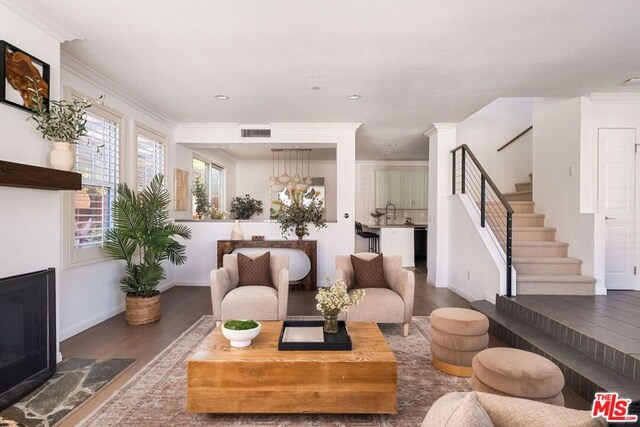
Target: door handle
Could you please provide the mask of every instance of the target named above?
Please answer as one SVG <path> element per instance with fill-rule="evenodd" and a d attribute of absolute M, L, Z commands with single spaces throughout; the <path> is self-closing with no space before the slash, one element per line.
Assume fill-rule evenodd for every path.
<path fill-rule="evenodd" d="M 611 220 L 616 219 L 615 217 L 611 217 L 605 216 L 605 220 Z"/>

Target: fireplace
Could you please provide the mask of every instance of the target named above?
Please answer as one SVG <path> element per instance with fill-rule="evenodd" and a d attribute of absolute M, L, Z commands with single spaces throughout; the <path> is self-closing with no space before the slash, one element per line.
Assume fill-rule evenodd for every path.
<path fill-rule="evenodd" d="M 51 268 L 46 270 L 0 279 L 0 409 L 7 407 L 42 384 L 55 372 L 56 360 L 55 274 L 55 269 Z"/>

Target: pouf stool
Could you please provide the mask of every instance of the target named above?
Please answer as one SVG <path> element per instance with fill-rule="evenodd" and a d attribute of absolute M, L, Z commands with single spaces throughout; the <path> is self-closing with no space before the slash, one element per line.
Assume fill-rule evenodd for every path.
<path fill-rule="evenodd" d="M 497 347 L 481 351 L 473 358 L 472 365 L 473 369 L 472 384 L 472 389 L 476 391 L 529 399 L 564 407 L 564 398 L 561 392 L 565 382 L 562 372 L 559 367 L 549 360 L 539 355 L 529 352 L 511 348 Z"/>
<path fill-rule="evenodd" d="M 441 308 L 433 311 L 430 316 L 431 328 L 431 348 L 433 359 L 433 364 L 436 369 L 448 374 L 464 377 L 472 377 L 472 360 L 478 352 L 487 348 L 489 338 L 488 333 L 489 321 L 485 315 L 477 311 L 461 308 Z"/>

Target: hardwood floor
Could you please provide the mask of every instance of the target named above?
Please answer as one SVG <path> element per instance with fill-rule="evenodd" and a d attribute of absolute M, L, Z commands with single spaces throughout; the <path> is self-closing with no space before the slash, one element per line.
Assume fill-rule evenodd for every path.
<path fill-rule="evenodd" d="M 174 287 L 162 294 L 162 317 L 160 321 L 152 324 L 140 326 L 130 326 L 126 324 L 123 312 L 61 343 L 61 351 L 64 358 L 136 358 L 135 363 L 114 381 L 104 388 L 82 407 L 73 412 L 58 425 L 62 427 L 72 427 L 78 423 L 179 336 L 202 316 L 212 313 L 209 287 Z M 469 302 L 446 288 L 436 288 L 426 283 L 426 274 L 415 270 L 416 287 L 414 309 L 414 315 L 426 316 L 439 307 L 470 307 Z M 289 315 L 318 315 L 315 306 L 315 292 L 294 291 L 289 294 Z"/>

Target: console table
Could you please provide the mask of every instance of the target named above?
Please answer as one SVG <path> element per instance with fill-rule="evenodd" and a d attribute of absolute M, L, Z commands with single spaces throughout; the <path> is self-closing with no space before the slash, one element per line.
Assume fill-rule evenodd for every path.
<path fill-rule="evenodd" d="M 229 240 L 217 240 L 217 268 L 222 268 L 223 255 L 233 253 L 233 251 L 239 248 L 279 248 L 298 249 L 307 255 L 310 261 L 310 271 L 306 277 L 301 280 L 300 284 L 303 290 L 317 290 L 317 240 L 297 240 L 241 240 L 237 241 Z"/>

